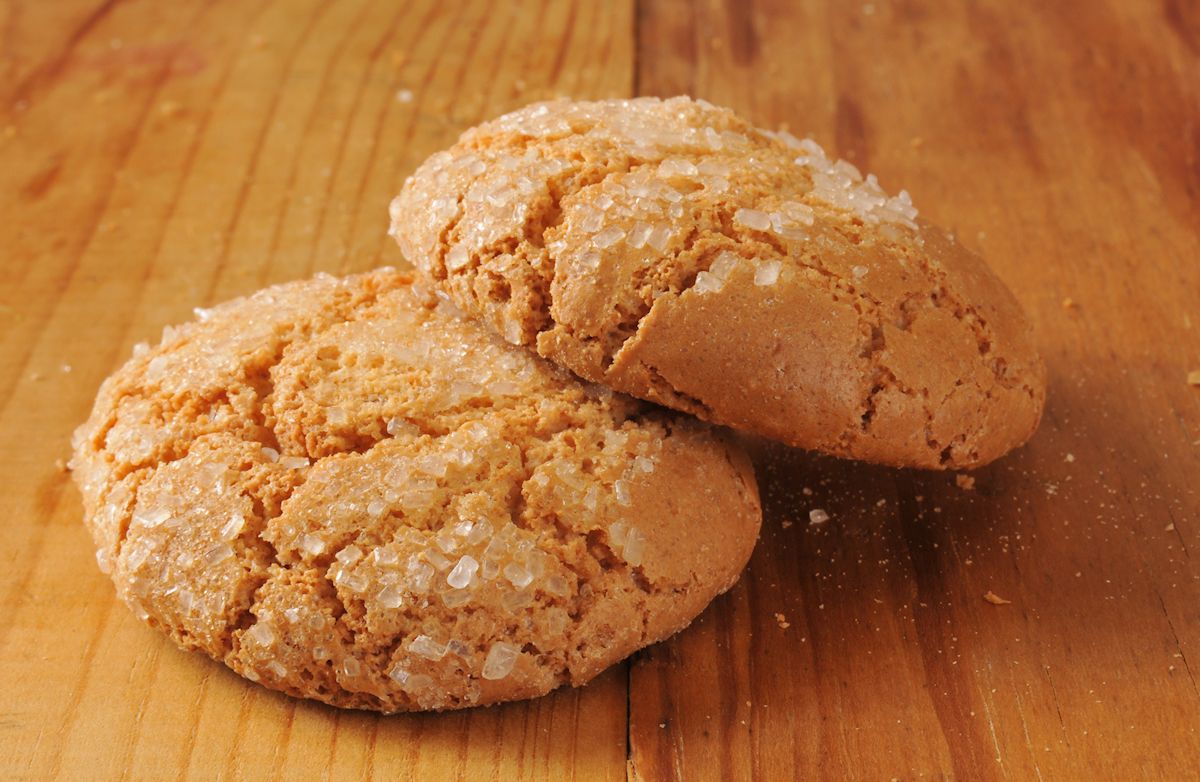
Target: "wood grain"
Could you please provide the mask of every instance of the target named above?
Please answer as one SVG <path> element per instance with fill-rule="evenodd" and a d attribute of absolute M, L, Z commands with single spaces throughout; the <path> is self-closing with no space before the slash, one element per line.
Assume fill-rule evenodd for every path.
<path fill-rule="evenodd" d="M 832 2 L 469 2 L 68 0 L 9 2 L 0 4 L 0 508 L 8 532 L 0 553 L 0 774 L 9 779 L 445 779 L 1182 779 L 1200 777 L 1200 569 L 1189 554 L 1200 549 L 1200 391 L 1185 382 L 1200 360 L 1200 18 L 1183 0 L 1068 3 Z M 762 541 L 743 580 L 688 630 L 581 688 L 525 703 L 453 714 L 382 718 L 294 701 L 250 685 L 210 661 L 181 652 L 133 619 L 95 568 L 70 477 L 55 467 L 100 382 L 138 342 L 201 306 L 319 270 L 341 273 L 404 261 L 384 234 L 387 201 L 415 164 L 478 120 L 552 94 L 598 97 L 686 92 L 735 107 L 764 126 L 787 124 L 911 193 L 920 209 L 986 255 L 1033 316 L 1050 369 L 1050 403 L 1043 426 L 1029 447 L 976 474 L 971 491 L 947 475 L 870 468 L 754 442 L 767 511 Z M 831 520 L 810 526 L 808 511 L 821 508 Z"/>

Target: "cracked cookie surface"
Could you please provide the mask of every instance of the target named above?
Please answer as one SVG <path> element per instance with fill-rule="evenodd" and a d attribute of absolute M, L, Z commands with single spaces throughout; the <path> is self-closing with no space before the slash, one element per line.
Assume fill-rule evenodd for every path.
<path fill-rule="evenodd" d="M 450 304 L 419 294 L 402 273 L 384 270 L 342 279 L 323 276 L 266 290 L 203 312 L 194 323 L 167 329 L 158 347 L 144 346 L 102 386 L 90 418 L 75 434 L 73 467 L 100 564 L 134 612 L 185 648 L 201 650 L 267 687 L 341 706 L 390 711 L 455 708 L 540 695 L 563 683 L 581 684 L 626 655 L 685 626 L 717 595 L 734 584 L 754 545 L 761 516 L 752 469 L 742 451 L 708 426 L 584 382 L 458 316 Z"/>
<path fill-rule="evenodd" d="M 1038 424 L 1044 402 L 1045 372 L 1020 305 L 987 266 L 938 227 L 918 218 L 906 193 L 890 197 L 847 162 L 830 160 L 815 142 L 754 128 L 729 111 L 685 98 L 540 103 L 467 130 L 450 150 L 433 155 L 406 182 L 391 208 L 393 235 L 422 276 L 512 344 L 520 344 L 594 382 L 718 422 L 803 447 L 886 464 L 962 469 L 987 463 L 1026 441 Z"/>

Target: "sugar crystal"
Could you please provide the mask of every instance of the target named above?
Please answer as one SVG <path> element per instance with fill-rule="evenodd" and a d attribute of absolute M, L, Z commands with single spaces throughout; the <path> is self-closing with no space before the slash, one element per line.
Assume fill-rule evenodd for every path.
<path fill-rule="evenodd" d="M 479 567 L 479 563 L 475 559 L 468 555 L 464 555 L 450 572 L 447 576 L 447 583 L 456 589 L 462 589 L 469 585 Z"/>
<path fill-rule="evenodd" d="M 406 692 L 415 693 L 426 690 L 434 684 L 432 678 L 424 674 L 413 674 L 407 678 L 405 685 L 403 687 Z"/>
<path fill-rule="evenodd" d="M 451 561 L 434 548 L 425 549 L 425 556 L 429 563 L 431 564 L 439 571 L 444 570 L 451 566 Z"/>
<path fill-rule="evenodd" d="M 388 609 L 393 610 L 399 608 L 403 603 L 403 593 L 393 585 L 388 585 L 381 590 L 377 596 L 377 600 L 382 607 Z"/>
<path fill-rule="evenodd" d="M 410 588 L 414 591 L 420 593 L 427 592 L 435 572 L 434 568 L 427 563 L 418 561 L 410 564 L 408 572 Z"/>
<path fill-rule="evenodd" d="M 506 579 L 518 589 L 522 589 L 530 584 L 533 578 L 533 574 L 525 567 L 515 562 L 510 562 L 504 567 L 503 572 Z"/>
<path fill-rule="evenodd" d="M 234 555 L 234 549 L 227 543 L 222 542 L 209 548 L 204 552 L 203 557 L 205 564 L 210 566 L 218 564 L 228 559 Z"/>
<path fill-rule="evenodd" d="M 526 606 L 531 602 L 533 597 L 530 590 L 523 590 L 514 591 L 507 591 L 502 594 L 501 599 L 501 604 L 506 611 L 516 611 Z"/>
<path fill-rule="evenodd" d="M 422 634 L 415 637 L 409 644 L 407 648 L 412 653 L 433 661 L 439 660 L 446 654 L 446 646 L 437 642 L 427 635 Z"/>
<path fill-rule="evenodd" d="M 629 483 L 622 479 L 618 479 L 614 484 L 613 488 L 615 497 L 618 503 L 623 506 L 627 506 L 631 505 L 631 499 Z"/>
<path fill-rule="evenodd" d="M 457 244 L 449 250 L 446 256 L 446 266 L 448 270 L 454 271 L 463 268 L 469 263 L 470 257 L 468 250 L 461 244 Z"/>
<path fill-rule="evenodd" d="M 355 593 L 361 593 L 368 587 L 368 580 L 365 575 L 351 572 L 347 566 L 339 569 L 334 579 L 334 584 Z"/>
<path fill-rule="evenodd" d="M 775 284 L 779 276 L 781 268 L 781 263 L 777 260 L 772 260 L 759 265 L 755 272 L 754 281 L 755 285 L 760 286 L 769 286 Z"/>
<path fill-rule="evenodd" d="M 483 665 L 482 674 L 483 678 L 490 680 L 497 680 L 505 678 L 511 673 L 520 651 L 516 646 L 503 642 L 496 642 L 490 649 Z"/>
<path fill-rule="evenodd" d="M 164 508 L 158 508 L 153 510 L 136 512 L 133 515 L 133 522 L 138 523 L 147 528 L 155 528 L 161 525 L 168 520 L 171 516 L 170 512 Z"/>
<path fill-rule="evenodd" d="M 389 435 L 394 437 L 403 434 L 416 436 L 420 434 L 420 430 L 412 424 L 401 418 L 390 418 L 386 424 L 386 430 Z"/>
<path fill-rule="evenodd" d="M 603 212 L 592 210 L 587 210 L 584 214 L 579 223 L 581 230 L 590 234 L 594 234 L 600 230 L 604 223 L 604 216 Z"/>
<path fill-rule="evenodd" d="M 136 571 L 146 560 L 150 553 L 149 547 L 141 546 L 130 547 L 126 560 L 126 568 L 130 571 Z"/>
<path fill-rule="evenodd" d="M 625 231 L 615 225 L 611 225 L 593 236 L 592 241 L 596 248 L 603 249 L 609 247 L 615 244 L 625 237 Z"/>
<path fill-rule="evenodd" d="M 724 280 L 707 271 L 701 271 L 696 276 L 693 288 L 699 294 L 713 293 L 719 291 L 724 285 Z"/>
<path fill-rule="evenodd" d="M 458 547 L 458 542 L 449 530 L 440 530 L 434 539 L 435 544 L 444 552 L 448 554 L 453 553 Z"/>
<path fill-rule="evenodd" d="M 598 270 L 600 263 L 600 254 L 595 250 L 587 250 L 578 256 L 577 264 L 584 273 Z"/>
<path fill-rule="evenodd" d="M 740 225 L 753 230 L 762 231 L 768 231 L 771 227 L 771 221 L 769 215 L 765 212 L 752 209 L 740 208 L 735 213 L 733 217 L 733 221 L 736 225 Z"/>
<path fill-rule="evenodd" d="M 237 537 L 243 531 L 245 520 L 241 513 L 235 513 L 225 525 L 221 529 L 218 536 L 225 541 L 230 541 Z"/>
<path fill-rule="evenodd" d="M 257 623 L 252 626 L 247 630 L 245 635 L 257 645 L 267 647 L 275 643 L 277 636 L 271 627 L 260 619 Z"/>
<path fill-rule="evenodd" d="M 687 160 L 680 158 L 668 158 L 660 163 L 657 173 L 660 177 L 685 176 L 691 177 L 697 175 L 698 171 L 696 165 Z"/>
<path fill-rule="evenodd" d="M 622 556 L 630 566 L 635 567 L 642 565 L 645 544 L 646 540 L 644 535 L 640 530 L 635 527 L 631 527 L 626 535 L 622 552 Z"/>
<path fill-rule="evenodd" d="M 300 539 L 300 545 L 303 550 L 311 556 L 318 556 L 325 551 L 326 545 L 324 540 L 312 534 L 305 534 Z"/>
<path fill-rule="evenodd" d="M 545 591 L 555 596 L 564 597 L 570 595 L 570 590 L 566 580 L 562 576 L 554 575 L 546 579 L 544 583 L 544 587 Z"/>
<path fill-rule="evenodd" d="M 671 236 L 671 231 L 668 225 L 664 224 L 659 224 L 654 226 L 647 238 L 646 243 L 655 250 L 661 252 L 665 251 L 669 243 Z"/>
<path fill-rule="evenodd" d="M 471 528 L 467 535 L 467 543 L 470 545 L 476 545 L 488 538 L 493 534 L 493 526 L 488 520 L 478 520 Z"/>
<path fill-rule="evenodd" d="M 632 228 L 626 241 L 632 247 L 636 249 L 640 249 L 645 246 L 654 227 L 645 222 L 638 222 Z"/>
<path fill-rule="evenodd" d="M 352 564 L 363 558 L 363 551 L 356 545 L 352 544 L 340 550 L 336 556 L 336 560 L 346 565 Z"/>

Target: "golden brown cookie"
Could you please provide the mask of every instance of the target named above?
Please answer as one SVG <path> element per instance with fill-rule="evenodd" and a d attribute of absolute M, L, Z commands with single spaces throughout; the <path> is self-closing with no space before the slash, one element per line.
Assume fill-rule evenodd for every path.
<path fill-rule="evenodd" d="M 186 648 L 202 650 L 245 676 L 274 689 L 338 705 L 387 711 L 454 708 L 540 695 L 565 682 L 584 683 L 616 660 L 685 626 L 718 594 L 733 585 L 755 542 L 761 514 L 753 474 L 744 453 L 704 425 L 583 382 L 453 314 L 448 303 L 420 300 L 403 275 L 383 270 L 342 280 L 326 276 L 269 289 L 199 314 L 199 321 L 168 330 L 158 348 L 140 347 L 130 361 L 103 384 L 90 419 L 76 432 L 73 465 L 100 563 L 134 612 Z"/>
<path fill-rule="evenodd" d="M 953 469 L 981 465 L 1023 443 L 1035 429 L 1043 407 L 1045 376 L 1026 320 L 1016 300 L 986 265 L 938 227 L 919 219 L 906 193 L 891 198 L 847 162 L 830 160 L 816 143 L 754 128 L 727 110 L 687 98 L 539 103 L 466 131 L 449 151 L 436 153 L 411 176 L 392 205 L 392 231 L 408 258 L 459 305 L 513 343 L 522 344 L 593 382 L 790 444 L 887 464 Z"/>

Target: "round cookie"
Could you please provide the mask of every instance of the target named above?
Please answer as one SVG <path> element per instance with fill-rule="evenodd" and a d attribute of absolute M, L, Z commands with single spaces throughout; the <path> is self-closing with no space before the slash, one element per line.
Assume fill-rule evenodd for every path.
<path fill-rule="evenodd" d="M 539 103 L 470 129 L 447 151 L 434 154 L 408 179 L 391 207 L 392 233 L 421 274 L 510 342 L 524 345 L 589 380 L 717 422 L 799 446 L 886 464 L 940 468 L 974 468 L 1027 441 L 1040 420 L 1046 376 L 1020 305 L 986 265 L 937 227 L 919 218 L 906 193 L 891 198 L 847 162 L 830 160 L 815 142 L 754 128 L 728 110 L 681 98 Z"/>
<path fill-rule="evenodd" d="M 755 543 L 761 515 L 754 477 L 745 453 L 703 424 L 586 383 L 456 316 L 450 304 L 419 296 L 401 273 L 384 270 L 344 279 L 321 276 L 198 312 L 199 321 L 166 330 L 160 346 L 136 348 L 134 357 L 103 384 L 89 420 L 75 433 L 73 466 L 100 564 L 134 612 L 186 648 L 199 649 L 270 688 L 343 706 L 387 711 L 455 708 L 540 695 L 565 682 L 579 685 L 638 648 L 674 633 L 735 582 Z"/>

